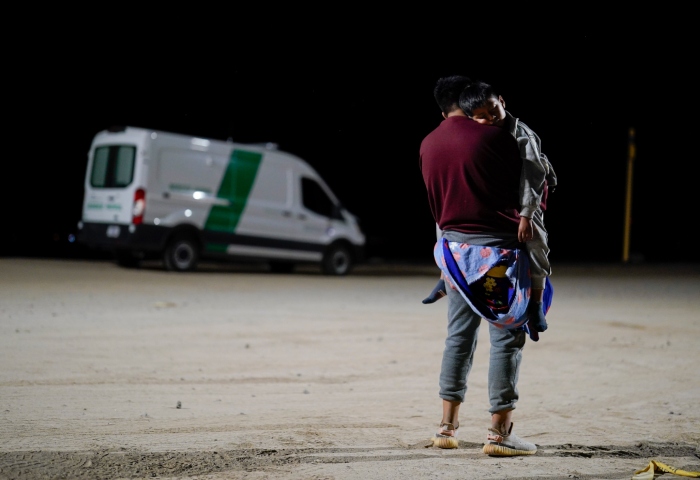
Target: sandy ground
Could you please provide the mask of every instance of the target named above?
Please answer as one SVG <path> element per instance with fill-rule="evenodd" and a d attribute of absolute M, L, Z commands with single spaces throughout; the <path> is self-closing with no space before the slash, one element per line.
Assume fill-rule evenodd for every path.
<path fill-rule="evenodd" d="M 134 479 L 138 478 L 199 479 L 522 479 L 629 479 L 653 459 L 683 470 L 700 471 L 700 266 L 554 266 L 554 301 L 548 317 L 550 327 L 539 342 L 526 344 L 519 388 L 521 398 L 514 416 L 516 433 L 540 446 L 534 457 L 492 458 L 481 452 L 489 424 L 486 384 L 488 349 L 487 329 L 483 327 L 466 401 L 461 410 L 460 449 L 442 450 L 429 445 L 442 413 L 437 383 L 445 330 L 447 301 L 425 306 L 420 301 L 433 287 L 439 273 L 433 266 L 365 265 L 343 278 L 326 277 L 312 269 L 281 275 L 248 266 L 207 267 L 190 274 L 166 273 L 156 263 L 131 271 L 103 261 L 0 258 L 0 479 Z"/>

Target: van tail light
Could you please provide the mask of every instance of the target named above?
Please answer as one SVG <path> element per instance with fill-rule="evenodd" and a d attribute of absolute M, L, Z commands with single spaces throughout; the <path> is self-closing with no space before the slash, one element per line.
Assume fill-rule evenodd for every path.
<path fill-rule="evenodd" d="M 143 220 L 143 216 L 145 211 L 145 197 L 146 193 L 145 190 L 140 188 L 135 191 L 134 196 L 134 200 L 132 210 L 132 224 L 137 225 L 142 224 Z"/>

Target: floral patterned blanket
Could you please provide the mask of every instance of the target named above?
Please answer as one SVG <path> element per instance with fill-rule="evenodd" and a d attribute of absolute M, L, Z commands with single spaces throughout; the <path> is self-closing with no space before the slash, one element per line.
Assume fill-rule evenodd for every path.
<path fill-rule="evenodd" d="M 476 313 L 497 327 L 510 329 L 521 328 L 527 330 L 527 319 L 526 312 L 531 290 L 529 257 L 523 249 L 506 249 L 449 241 L 443 238 L 435 244 L 434 255 L 436 263 L 443 273 L 449 287 L 458 291 Z M 551 305 L 553 296 L 553 286 L 547 277 L 543 299 L 543 308 L 546 315 Z"/>

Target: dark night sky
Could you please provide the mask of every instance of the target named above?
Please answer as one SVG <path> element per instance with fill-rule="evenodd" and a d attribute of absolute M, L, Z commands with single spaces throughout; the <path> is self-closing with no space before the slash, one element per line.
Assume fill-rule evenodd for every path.
<path fill-rule="evenodd" d="M 442 120 L 431 92 L 436 80 L 443 75 L 462 74 L 488 81 L 500 90 L 509 111 L 533 128 L 542 140 L 543 149 L 556 169 L 560 183 L 545 217 L 550 236 L 552 262 L 620 262 L 622 257 L 629 128 L 636 128 L 636 137 L 630 250 L 634 259 L 654 262 L 679 260 L 665 255 L 682 251 L 690 238 L 688 229 L 680 226 L 695 199 L 689 169 L 698 156 L 672 117 L 683 114 L 684 91 L 668 83 L 670 71 L 680 72 L 672 50 L 639 24 L 615 29 L 582 23 L 532 34 L 532 28 L 500 29 L 500 41 L 454 34 L 436 28 L 393 31 L 335 30 L 296 36 L 293 29 L 247 36 L 241 33 L 206 40 L 184 31 L 168 41 L 158 39 L 140 42 L 91 41 L 95 33 L 52 41 L 24 65 L 17 77 L 19 96 L 6 99 L 18 103 L 25 146 L 12 164 L 8 202 L 12 205 L 0 248 L 3 255 L 42 256 L 81 255 L 66 239 L 79 221 L 88 148 L 94 133 L 113 125 L 129 125 L 240 142 L 273 142 L 308 161 L 326 180 L 344 204 L 359 217 L 367 235 L 369 257 L 432 262 L 434 227 L 417 163 L 421 139 Z"/>

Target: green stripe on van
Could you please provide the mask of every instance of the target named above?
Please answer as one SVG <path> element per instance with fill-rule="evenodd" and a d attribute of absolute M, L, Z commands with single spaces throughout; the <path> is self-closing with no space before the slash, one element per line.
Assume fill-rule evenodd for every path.
<path fill-rule="evenodd" d="M 213 206 L 205 223 L 204 228 L 209 230 L 234 233 L 246 204 L 254 183 L 262 157 L 260 153 L 234 149 L 232 153 L 217 194 L 218 198 L 226 199 L 230 202 L 230 206 Z"/>
<path fill-rule="evenodd" d="M 223 253 L 227 252 L 228 244 L 214 243 L 207 243 L 205 246 L 205 250 L 207 251 L 219 253 Z"/>

